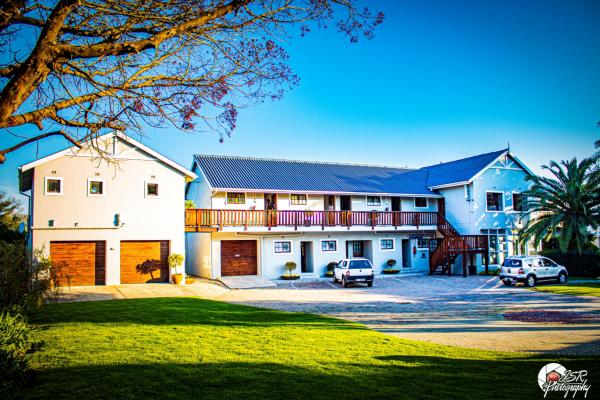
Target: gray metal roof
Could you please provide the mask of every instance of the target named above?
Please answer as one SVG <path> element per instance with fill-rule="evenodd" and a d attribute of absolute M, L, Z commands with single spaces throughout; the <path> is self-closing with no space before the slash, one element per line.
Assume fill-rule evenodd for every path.
<path fill-rule="evenodd" d="M 357 193 L 366 194 L 385 194 L 439 196 L 426 188 L 427 171 L 388 167 L 348 164 L 283 160 L 211 155 L 194 155 L 195 161 L 214 189 L 224 189 L 262 191 Z"/>
<path fill-rule="evenodd" d="M 426 195 L 435 196 L 439 194 L 427 188 L 454 184 L 468 181 L 508 150 L 504 149 L 458 160 L 424 167 L 416 170 L 403 168 L 352 164 L 301 161 L 213 155 L 194 155 L 195 161 L 213 188 L 227 190 L 305 192 L 318 192 L 405 195 Z"/>
<path fill-rule="evenodd" d="M 445 163 L 423 167 L 422 170 L 428 171 L 427 187 L 433 187 L 469 181 L 472 178 L 479 172 L 508 150 L 505 149 L 497 151 L 478 155 Z"/>

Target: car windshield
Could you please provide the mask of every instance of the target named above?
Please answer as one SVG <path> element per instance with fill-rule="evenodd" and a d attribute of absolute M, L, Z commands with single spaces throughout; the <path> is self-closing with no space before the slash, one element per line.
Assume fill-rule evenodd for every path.
<path fill-rule="evenodd" d="M 371 266 L 369 262 L 365 260 L 356 260 L 350 262 L 350 269 L 367 269 L 371 268 Z"/>
<path fill-rule="evenodd" d="M 503 264 L 503 266 L 508 267 L 521 267 L 522 265 L 522 261 L 518 259 L 506 259 Z"/>

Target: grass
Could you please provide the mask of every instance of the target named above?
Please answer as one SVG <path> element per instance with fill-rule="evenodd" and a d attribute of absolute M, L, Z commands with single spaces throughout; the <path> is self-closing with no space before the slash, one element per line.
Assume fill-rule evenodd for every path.
<path fill-rule="evenodd" d="M 537 286 L 532 289 L 537 291 L 558 294 L 563 294 L 581 296 L 589 296 L 600 297 L 600 282 L 578 282 L 574 281 L 576 282 L 571 282 L 565 285 L 545 285 Z"/>
<path fill-rule="evenodd" d="M 318 399 L 357 398 L 364 399 L 441 398 L 542 398 L 543 394 L 537 384 L 537 373 L 548 362 L 560 362 L 570 370 L 588 369 L 593 391 L 600 390 L 597 357 L 534 357 L 530 355 L 492 352 L 443 346 L 400 339 L 373 331 L 359 324 L 337 319 L 301 313 L 286 313 L 192 298 L 165 298 L 54 304 L 45 306 L 29 320 L 36 329 L 36 337 L 44 342 L 42 349 L 33 355 L 32 364 L 37 373 L 34 385 L 24 394 L 26 399 L 270 399 Z"/>

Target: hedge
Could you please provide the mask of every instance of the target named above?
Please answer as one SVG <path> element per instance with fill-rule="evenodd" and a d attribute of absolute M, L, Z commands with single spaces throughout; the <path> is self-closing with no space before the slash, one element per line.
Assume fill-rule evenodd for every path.
<path fill-rule="evenodd" d="M 570 276 L 577 276 L 596 277 L 600 276 L 600 255 L 598 252 L 590 251 L 585 251 L 581 254 L 574 252 L 565 253 L 555 250 L 547 250 L 541 252 L 541 254 L 566 267 Z"/>

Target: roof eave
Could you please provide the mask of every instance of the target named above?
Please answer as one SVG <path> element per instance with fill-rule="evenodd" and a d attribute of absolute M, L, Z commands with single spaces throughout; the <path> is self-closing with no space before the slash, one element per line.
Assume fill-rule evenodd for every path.
<path fill-rule="evenodd" d="M 236 188 L 213 187 L 213 191 L 226 192 L 262 193 L 273 193 L 284 194 L 288 193 L 307 194 L 341 195 L 381 196 L 400 197 L 419 197 L 440 198 L 444 197 L 442 195 L 433 193 L 429 194 L 401 193 L 377 192 L 355 192 L 333 191 L 298 190 L 289 190 L 269 189 L 271 188 L 264 189 Z"/>

